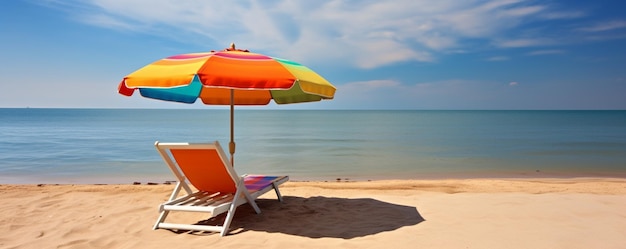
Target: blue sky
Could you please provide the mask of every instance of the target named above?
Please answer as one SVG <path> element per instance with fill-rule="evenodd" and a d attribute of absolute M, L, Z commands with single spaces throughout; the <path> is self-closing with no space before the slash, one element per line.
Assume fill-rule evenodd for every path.
<path fill-rule="evenodd" d="M 0 107 L 169 108 L 207 108 L 201 104 L 187 105 L 145 99 L 139 96 L 125 97 L 116 93 L 117 85 L 124 76 L 149 63 L 170 55 L 224 49 L 233 41 L 239 48 L 299 62 L 318 72 L 337 87 L 336 99 L 323 102 L 270 107 L 285 109 L 626 109 L 626 2 L 605 0 L 591 1 L 567 0 L 447 0 L 341 1 L 309 0 L 209 1 L 147 0 L 9 0 L 0 2 Z"/>

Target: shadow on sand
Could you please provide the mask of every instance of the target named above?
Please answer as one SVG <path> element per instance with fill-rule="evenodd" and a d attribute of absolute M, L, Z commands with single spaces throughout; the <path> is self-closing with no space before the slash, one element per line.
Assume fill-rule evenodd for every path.
<path fill-rule="evenodd" d="M 275 233 L 280 233 L 313 238 L 339 238 L 348 239 L 376 234 L 418 224 L 425 220 L 415 207 L 399 205 L 368 198 L 353 199 L 329 197 L 311 197 L 307 198 L 290 196 L 285 196 L 283 204 L 273 199 L 258 199 L 257 203 L 263 212 L 257 215 L 249 205 L 245 204 L 237 208 L 233 221 L 230 227 L 230 235 L 252 231 L 261 231 Z M 225 215 L 221 215 L 215 218 L 197 223 L 214 225 L 222 223 Z"/>

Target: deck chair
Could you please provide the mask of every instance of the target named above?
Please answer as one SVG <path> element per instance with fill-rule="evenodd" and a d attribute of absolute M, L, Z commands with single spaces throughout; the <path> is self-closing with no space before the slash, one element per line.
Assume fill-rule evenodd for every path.
<path fill-rule="evenodd" d="M 160 205 L 160 215 L 153 229 L 160 228 L 182 230 L 219 232 L 221 236 L 226 235 L 237 207 L 245 203 L 249 203 L 258 215 L 261 211 L 254 200 L 260 196 L 273 189 L 281 203 L 283 199 L 277 186 L 289 180 L 288 176 L 237 175 L 221 146 L 217 141 L 210 143 L 161 143 L 157 141 L 154 145 L 177 179 L 177 183 L 168 201 Z M 223 225 L 219 226 L 207 225 L 176 224 L 164 222 L 170 211 L 206 212 L 211 216 L 207 218 L 213 218 L 227 211 Z M 179 192 L 184 189 L 186 193 L 179 198 Z M 188 185 L 194 186 L 195 191 Z"/>

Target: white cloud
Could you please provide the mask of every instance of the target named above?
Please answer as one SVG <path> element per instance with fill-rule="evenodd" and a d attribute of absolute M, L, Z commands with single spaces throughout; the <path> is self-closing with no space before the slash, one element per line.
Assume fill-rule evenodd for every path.
<path fill-rule="evenodd" d="M 356 90 L 365 91 L 369 91 L 374 89 L 389 88 L 394 88 L 399 87 L 402 85 L 398 82 L 393 80 L 372 80 L 368 81 L 365 81 L 353 82 L 345 84 L 339 87 L 343 90 L 348 90 L 352 91 Z"/>
<path fill-rule="evenodd" d="M 514 87 L 519 85 L 519 83 L 517 82 L 511 82 L 510 81 L 509 86 Z"/>
<path fill-rule="evenodd" d="M 617 21 L 612 21 L 601 23 L 586 27 L 580 28 L 579 30 L 587 32 L 598 32 L 607 31 L 626 28 L 626 21 L 622 20 L 615 20 Z"/>
<path fill-rule="evenodd" d="M 510 58 L 506 56 L 493 56 L 495 57 L 490 57 L 485 60 L 489 61 L 505 61 L 510 60 Z"/>
<path fill-rule="evenodd" d="M 339 86 L 336 98 L 333 102 L 333 106 L 337 106 L 341 108 L 372 109 L 476 109 L 493 109 L 495 105 L 505 109 L 514 105 L 518 97 L 519 91 L 510 88 L 518 83 L 511 83 L 503 87 L 502 83 L 471 80 L 453 79 L 449 80 L 417 83 L 410 85 L 403 85 L 391 80 L 382 80 L 355 82 Z M 513 104 L 509 102 L 513 100 Z"/>
<path fill-rule="evenodd" d="M 565 52 L 566 51 L 555 49 L 551 50 L 541 50 L 533 51 L 526 54 L 532 56 L 543 55 L 560 54 L 564 54 Z"/>
<path fill-rule="evenodd" d="M 522 38 L 520 39 L 502 40 L 495 43 L 497 47 L 509 48 L 532 47 L 541 46 L 552 45 L 556 43 L 557 42 L 548 38 Z"/>
<path fill-rule="evenodd" d="M 516 8 L 511 8 L 513 9 L 503 11 L 502 14 L 503 15 L 511 17 L 525 17 L 531 15 L 536 14 L 546 9 L 548 7 L 544 6 L 534 5 L 536 6 L 527 6 Z"/>
<path fill-rule="evenodd" d="M 555 19 L 553 20 L 562 19 L 574 19 L 583 17 L 587 16 L 585 15 L 587 14 L 581 11 L 556 11 L 552 12 L 548 12 L 541 15 L 542 18 L 550 20 Z"/>
<path fill-rule="evenodd" d="M 120 30 L 137 31 L 141 31 L 140 26 L 131 24 L 122 20 L 117 19 L 108 15 L 104 15 L 98 14 L 100 15 L 95 15 L 84 18 L 84 22 L 97 26 L 112 28 Z"/>
<path fill-rule="evenodd" d="M 306 1 L 287 0 L 269 1 L 199 1 L 155 0 L 55 0 L 46 3 L 61 6 L 83 22 L 113 29 L 141 31 L 157 35 L 210 44 L 220 49 L 235 41 L 240 48 L 248 48 L 295 60 L 319 61 L 340 60 L 361 68 L 374 68 L 400 62 L 415 61 L 426 62 L 435 61 L 438 54 L 472 50 L 475 46 L 467 46 L 464 41 L 470 39 L 484 45 L 495 44 L 502 48 L 534 46 L 555 43 L 539 34 L 532 37 L 518 37 L 512 31 L 537 20 L 574 18 L 584 15 L 579 11 L 561 10 L 539 2 L 524 0 L 470 0 L 466 1 L 450 0 L 431 1 L 426 0 L 370 1 L 351 2 L 334 0 Z"/>

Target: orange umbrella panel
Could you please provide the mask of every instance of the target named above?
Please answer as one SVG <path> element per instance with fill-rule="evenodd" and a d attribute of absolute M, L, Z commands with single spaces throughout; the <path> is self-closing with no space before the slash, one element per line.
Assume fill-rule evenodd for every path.
<path fill-rule="evenodd" d="M 290 89 L 298 78 L 289 71 L 279 62 L 268 56 L 253 53 L 236 51 L 216 52 L 197 72 L 201 82 L 206 86 L 226 87 L 238 89 Z"/>

